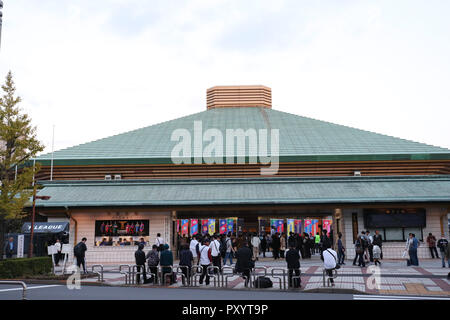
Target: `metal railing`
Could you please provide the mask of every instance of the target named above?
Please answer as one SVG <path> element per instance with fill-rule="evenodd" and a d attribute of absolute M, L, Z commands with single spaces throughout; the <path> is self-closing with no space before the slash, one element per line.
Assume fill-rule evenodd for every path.
<path fill-rule="evenodd" d="M 298 279 L 298 282 L 299 286 L 300 286 L 301 282 L 301 270 L 300 268 L 298 269 L 288 269 L 288 289 L 295 289 L 299 289 L 301 287 L 299 287 L 296 288 L 295 285 L 296 280 Z M 298 270 L 299 272 L 299 276 L 295 275 L 295 271 Z M 290 278 L 289 275 L 290 271 L 292 271 L 292 275 Z"/>
<path fill-rule="evenodd" d="M 131 274 L 131 265 L 123 264 L 119 266 L 119 272 L 125 276 L 125 284 L 128 285 L 131 280 L 129 282 L 129 278 Z M 122 271 L 122 268 L 124 267 L 128 268 L 128 271 Z"/>
<path fill-rule="evenodd" d="M 180 274 L 182 279 L 182 285 L 187 287 L 190 286 L 191 280 L 191 274 L 190 267 L 186 266 L 182 266 L 176 265 L 178 266 L 174 266 L 176 275 L 177 274 Z M 186 272 L 186 276 L 183 272 L 183 268 Z"/>
<path fill-rule="evenodd" d="M 22 300 L 26 300 L 26 292 L 27 288 L 26 284 L 22 281 L 0 281 L 0 284 L 13 285 L 21 285 L 22 287 Z"/>
<path fill-rule="evenodd" d="M 160 285 L 162 286 L 166 284 L 166 279 L 167 275 L 171 275 L 169 276 L 172 277 L 173 271 L 173 266 L 159 266 L 159 272 L 161 276 L 161 278 Z M 168 272 L 163 272 L 163 269 L 170 269 L 170 271 Z"/>
<path fill-rule="evenodd" d="M 191 270 L 192 270 L 192 277 L 191 286 L 197 286 L 197 277 L 200 277 L 203 272 L 203 267 L 200 265 L 197 265 L 193 266 Z M 200 273 L 199 271 L 200 269 Z"/>
<path fill-rule="evenodd" d="M 99 282 L 103 282 L 104 280 L 104 275 L 103 277 L 104 271 L 103 265 L 99 264 L 96 264 L 91 266 L 92 273 L 94 273 L 98 275 L 98 280 Z M 100 268 L 100 272 L 94 270 L 97 268 Z"/>
<path fill-rule="evenodd" d="M 253 285 L 254 288 L 259 288 L 260 286 L 259 280 L 261 276 L 263 277 L 267 277 L 267 267 L 263 266 L 256 266 L 252 269 L 251 274 L 252 276 L 257 285 Z M 263 270 L 263 273 L 257 272 L 255 271 L 258 270 Z"/>
<path fill-rule="evenodd" d="M 222 287 L 224 287 L 224 285 L 227 289 L 228 285 L 228 280 L 231 276 L 232 277 L 236 276 L 234 272 L 234 268 L 229 266 L 224 266 L 222 269 L 221 278 L 222 276 Z M 231 270 L 231 272 L 224 272 L 227 270 Z"/>
<path fill-rule="evenodd" d="M 324 286 L 330 287 L 331 281 L 331 279 L 336 279 L 337 277 L 337 270 L 335 269 L 331 269 L 332 273 L 332 276 L 328 276 L 327 271 L 330 269 L 323 269 L 323 286 L 326 287 Z M 327 281 L 327 286 L 326 284 Z"/>
<path fill-rule="evenodd" d="M 279 280 L 280 290 L 286 290 L 286 269 L 282 268 L 273 268 L 271 271 L 271 277 Z M 277 271 L 281 271 L 283 273 L 277 273 Z"/>
<path fill-rule="evenodd" d="M 220 286 L 220 275 L 221 271 L 219 267 L 217 266 L 208 266 L 207 269 L 207 274 L 206 276 L 210 278 L 213 278 L 214 283 L 214 287 L 218 287 L 217 286 L 216 280 L 218 282 L 219 288 Z"/>

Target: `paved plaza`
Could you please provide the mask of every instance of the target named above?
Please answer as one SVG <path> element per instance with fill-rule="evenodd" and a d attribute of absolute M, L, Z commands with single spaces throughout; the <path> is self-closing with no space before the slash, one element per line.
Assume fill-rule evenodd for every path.
<path fill-rule="evenodd" d="M 343 291 L 339 289 L 367 294 L 378 295 L 408 295 L 431 296 L 450 296 L 450 282 L 447 278 L 450 268 L 442 268 L 440 260 L 433 260 L 429 259 L 420 261 L 420 267 L 407 267 L 404 260 L 385 260 L 376 272 L 380 273 L 379 282 L 374 282 L 374 270 L 371 264 L 363 268 L 352 265 L 352 261 L 347 260 L 345 265 L 338 270 L 338 276 L 335 280 L 335 287 L 330 288 L 336 292 Z M 315 292 L 324 289 L 323 282 L 323 269 L 321 259 L 317 256 L 313 256 L 310 260 L 301 260 L 301 274 L 302 288 L 298 291 L 309 292 Z M 279 280 L 271 277 L 272 269 L 276 273 L 280 273 L 280 269 L 287 268 L 284 260 L 275 261 L 271 258 L 265 258 L 256 262 L 256 272 L 261 275 L 266 272 L 273 282 L 274 287 L 260 290 L 275 291 L 285 290 L 284 286 L 280 284 Z M 118 273 L 118 265 L 104 265 L 104 284 L 114 286 L 121 286 L 125 284 L 125 275 Z M 239 275 L 229 275 L 227 289 L 238 289 L 245 290 L 244 281 Z M 177 283 L 166 287 L 173 288 L 182 287 L 181 275 L 178 275 Z M 212 278 L 209 286 L 196 284 L 197 288 L 214 289 L 214 282 Z M 97 278 L 83 279 L 82 283 L 98 283 Z M 153 285 L 141 285 L 141 287 L 156 287 Z M 231 268 L 225 272 L 231 274 Z M 87 269 L 91 270 L 89 264 Z M 378 288 L 375 284 L 379 284 Z"/>

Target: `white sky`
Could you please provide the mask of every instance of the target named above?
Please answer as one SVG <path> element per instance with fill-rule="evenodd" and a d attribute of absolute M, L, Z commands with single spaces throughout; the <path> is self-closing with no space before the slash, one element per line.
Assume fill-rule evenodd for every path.
<path fill-rule="evenodd" d="M 22 108 L 30 114 L 47 151 L 51 150 L 52 125 L 55 124 L 55 150 L 206 110 L 206 88 L 216 85 L 262 84 L 272 88 L 274 109 L 434 145 L 450 148 L 450 1 L 422 1 L 404 0 L 388 1 L 210 0 L 169 1 L 165 0 L 4 0 L 2 40 L 0 55 L 0 80 L 3 84 L 8 69 L 13 71 L 19 95 L 23 98 Z"/>

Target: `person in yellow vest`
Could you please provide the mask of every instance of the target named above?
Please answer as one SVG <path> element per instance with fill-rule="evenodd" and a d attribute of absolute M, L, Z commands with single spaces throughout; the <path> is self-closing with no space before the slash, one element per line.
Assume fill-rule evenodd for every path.
<path fill-rule="evenodd" d="M 315 255 L 317 253 L 319 253 L 320 240 L 320 236 L 318 231 L 315 236 L 315 243 L 314 247 L 315 251 Z"/>

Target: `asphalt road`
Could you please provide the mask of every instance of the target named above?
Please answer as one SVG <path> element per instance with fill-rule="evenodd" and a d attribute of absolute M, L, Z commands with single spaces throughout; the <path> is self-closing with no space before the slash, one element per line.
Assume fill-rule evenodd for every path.
<path fill-rule="evenodd" d="M 219 290 L 209 289 L 205 290 L 193 289 L 159 288 L 114 287 L 88 286 L 83 286 L 78 290 L 76 289 L 70 290 L 64 285 L 41 285 L 29 284 L 26 293 L 26 298 L 30 300 L 325 300 L 353 300 L 353 294 L 328 294 L 285 292 L 244 291 L 236 290 Z M 17 300 L 22 299 L 22 289 L 16 286 L 4 285 L 0 285 L 0 300 Z"/>
<path fill-rule="evenodd" d="M 87 286 L 82 286 L 80 290 L 75 289 L 71 290 L 64 285 L 49 285 L 29 284 L 26 293 L 27 300 L 217 300 L 221 301 L 232 300 L 257 300 L 261 301 L 278 300 L 429 300 L 450 300 L 450 298 L 402 296 L 380 296 L 328 293 L 279 292 L 273 291 L 222 290 L 209 289 L 201 290 L 197 289 L 159 288 L 117 287 Z M 0 285 L 0 300 L 22 300 L 22 287 L 7 285 Z"/>

